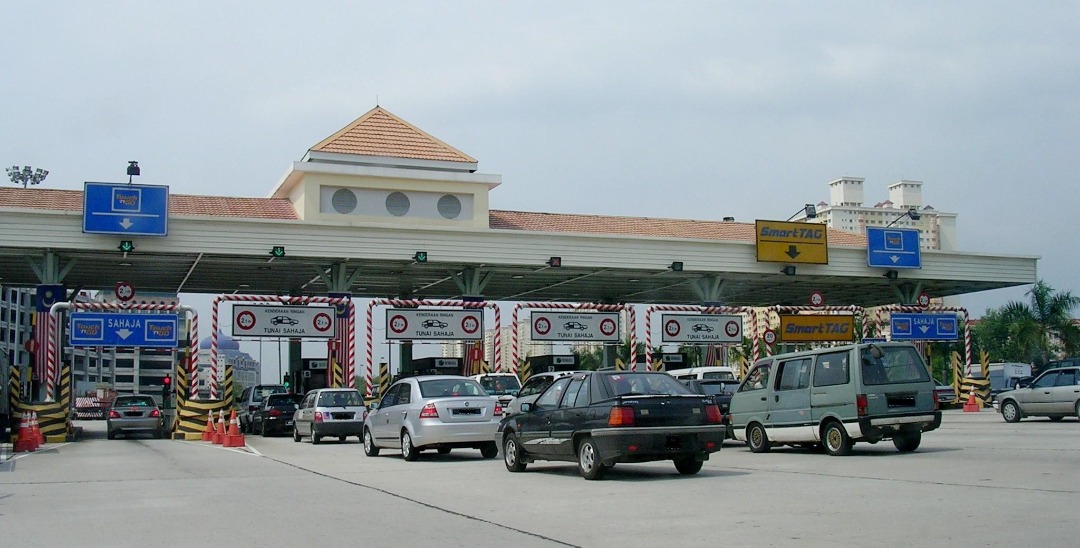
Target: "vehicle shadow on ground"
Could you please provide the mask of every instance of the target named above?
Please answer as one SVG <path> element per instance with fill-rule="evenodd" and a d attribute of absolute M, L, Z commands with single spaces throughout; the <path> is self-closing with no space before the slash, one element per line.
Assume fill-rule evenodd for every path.
<path fill-rule="evenodd" d="M 619 464 L 604 471 L 601 481 L 642 482 L 666 481 L 697 478 L 721 478 L 747 475 L 752 472 L 719 469 L 704 468 L 699 472 L 693 475 L 683 476 L 676 471 L 673 464 L 668 468 L 630 464 Z M 546 463 L 530 463 L 524 474 L 539 474 L 572 478 L 581 478 L 577 466 L 573 463 Z"/>
<path fill-rule="evenodd" d="M 889 456 L 906 457 L 926 453 L 945 453 L 965 450 L 961 447 L 922 447 L 910 453 L 903 453 L 898 451 L 893 447 L 891 442 L 885 441 L 876 445 L 866 444 L 857 444 L 848 457 L 885 457 Z M 825 457 L 830 457 L 823 448 L 808 448 L 784 446 L 780 447 L 772 447 L 768 453 L 787 454 L 798 454 L 817 455 Z M 732 448 L 738 451 L 748 453 L 752 452 L 746 446 L 740 448 Z"/>

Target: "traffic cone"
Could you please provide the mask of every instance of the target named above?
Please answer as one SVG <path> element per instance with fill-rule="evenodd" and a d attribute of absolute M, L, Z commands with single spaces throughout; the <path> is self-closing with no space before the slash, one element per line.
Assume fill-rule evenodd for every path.
<path fill-rule="evenodd" d="M 212 411 L 208 415 L 205 428 L 201 435 L 202 441 L 212 441 L 215 432 L 214 423 L 212 417 Z"/>
<path fill-rule="evenodd" d="M 230 419 L 228 434 L 225 441 L 224 446 L 229 447 L 242 447 L 246 445 L 246 442 L 243 434 L 239 428 L 239 422 L 234 409 L 231 414 Z"/>
<path fill-rule="evenodd" d="M 21 419 L 18 435 L 13 448 L 14 452 L 34 452 L 38 446 L 36 439 L 32 434 L 32 430 L 30 426 L 28 413 L 24 412 Z"/>
<path fill-rule="evenodd" d="M 963 407 L 963 412 L 981 412 L 981 407 L 975 392 L 974 388 L 972 388 L 969 393 L 969 397 L 965 403 Z"/>
<path fill-rule="evenodd" d="M 215 431 L 213 436 L 212 443 L 216 445 L 222 445 L 224 442 L 225 435 L 224 414 L 222 409 L 219 413 L 219 419 L 217 423 Z"/>
<path fill-rule="evenodd" d="M 36 411 L 31 412 L 30 424 L 35 441 L 38 446 L 43 445 L 45 442 L 43 435 L 40 428 Z"/>

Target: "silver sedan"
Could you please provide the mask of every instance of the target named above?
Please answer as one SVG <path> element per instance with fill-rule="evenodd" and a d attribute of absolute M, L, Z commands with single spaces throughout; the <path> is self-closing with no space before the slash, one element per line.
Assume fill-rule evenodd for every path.
<path fill-rule="evenodd" d="M 404 378 L 393 384 L 371 412 L 364 423 L 363 442 L 366 456 L 377 456 L 381 448 L 399 449 L 403 458 L 408 461 L 416 460 L 421 451 L 435 449 L 441 454 L 449 453 L 454 448 L 479 448 L 484 458 L 494 458 L 499 453 L 494 437 L 502 416 L 502 409 L 496 398 L 489 396 L 479 383 L 469 378 L 455 375 L 433 375 Z"/>

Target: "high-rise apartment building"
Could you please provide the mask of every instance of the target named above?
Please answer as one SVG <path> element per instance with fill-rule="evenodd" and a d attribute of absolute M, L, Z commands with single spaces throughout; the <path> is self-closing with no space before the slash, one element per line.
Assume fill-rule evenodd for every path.
<path fill-rule="evenodd" d="M 835 229 L 864 234 L 867 227 L 877 227 L 894 226 L 920 229 L 920 247 L 925 250 L 956 250 L 956 213 L 943 212 L 923 203 L 922 181 L 900 180 L 888 186 L 888 198 L 871 206 L 864 204 L 863 178 L 853 177 L 843 177 L 829 182 L 830 201 L 816 204 L 816 218 L 807 220 L 805 210 L 792 220 L 821 223 Z M 913 219 L 909 212 L 914 211 L 919 220 Z"/>

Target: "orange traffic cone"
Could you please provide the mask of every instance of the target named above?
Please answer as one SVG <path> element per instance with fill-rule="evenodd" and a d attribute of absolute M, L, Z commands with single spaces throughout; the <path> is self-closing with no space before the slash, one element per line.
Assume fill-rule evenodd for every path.
<path fill-rule="evenodd" d="M 231 414 L 230 419 L 228 434 L 225 441 L 224 446 L 229 447 L 244 447 L 246 443 L 244 436 L 240 431 L 239 426 L 239 422 L 234 409 Z"/>
<path fill-rule="evenodd" d="M 212 443 L 216 445 L 220 445 L 224 443 L 225 434 L 224 415 L 223 410 L 219 412 L 219 419 L 217 423 L 215 431 L 213 436 Z"/>
<path fill-rule="evenodd" d="M 963 407 L 963 412 L 981 412 L 981 406 L 973 388 L 969 391 L 969 397 L 965 403 Z"/>
<path fill-rule="evenodd" d="M 33 435 L 29 420 L 29 413 L 23 412 L 21 420 L 17 440 L 14 445 L 13 450 L 16 452 L 34 452 L 38 446 L 36 439 Z"/>
<path fill-rule="evenodd" d="M 208 415 L 205 428 L 201 435 L 202 441 L 212 441 L 215 432 L 214 423 L 212 417 L 212 411 Z"/>
<path fill-rule="evenodd" d="M 43 445 L 45 442 L 43 435 L 40 428 L 36 411 L 31 412 L 30 424 L 35 441 L 38 446 Z"/>

